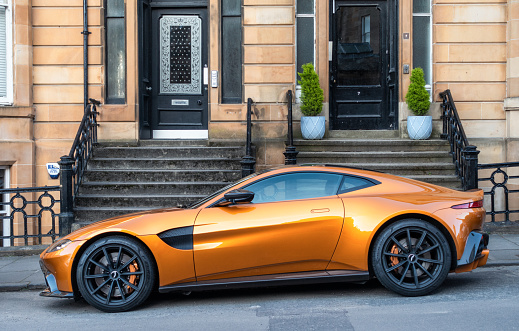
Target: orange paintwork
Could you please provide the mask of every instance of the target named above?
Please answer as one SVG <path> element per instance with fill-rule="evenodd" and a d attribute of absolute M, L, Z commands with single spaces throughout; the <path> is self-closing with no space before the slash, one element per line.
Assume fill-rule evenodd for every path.
<path fill-rule="evenodd" d="M 158 270 L 159 286 L 212 279 L 318 270 L 369 270 L 368 253 L 378 231 L 387 222 L 400 217 L 422 218 L 444 228 L 454 241 L 457 259 L 461 258 L 467 237 L 472 230 L 481 229 L 485 214 L 484 209 L 452 209 L 451 206 L 483 199 L 482 191 L 460 192 L 395 176 L 368 171 L 335 167 L 300 166 L 280 168 L 252 177 L 229 189 L 237 189 L 260 179 L 289 171 L 314 172 L 324 171 L 370 178 L 381 183 L 364 189 L 329 197 L 258 204 L 240 204 L 222 207 L 207 208 L 223 197 L 224 192 L 194 209 L 166 209 L 124 216 L 90 225 L 66 236 L 72 243 L 60 251 L 50 253 L 44 252 L 40 256 L 48 270 L 55 275 L 59 291 L 72 292 L 72 266 L 74 261 L 79 259 L 78 251 L 101 236 L 120 233 L 137 238 L 143 242 L 153 254 Z M 194 226 L 193 241 L 193 250 L 180 250 L 167 245 L 156 235 L 161 232 L 183 226 Z M 482 258 L 458 271 L 468 271 L 485 264 L 489 252 L 485 250 Z"/>

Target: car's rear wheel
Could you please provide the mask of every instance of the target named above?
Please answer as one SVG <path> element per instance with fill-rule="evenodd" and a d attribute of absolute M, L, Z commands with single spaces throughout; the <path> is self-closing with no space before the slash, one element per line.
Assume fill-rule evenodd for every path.
<path fill-rule="evenodd" d="M 148 250 L 139 242 L 133 239 L 121 236 L 111 236 L 100 239 L 87 248 L 80 258 L 76 276 L 78 288 L 85 300 L 94 307 L 106 312 L 119 312 L 129 310 L 143 303 L 149 296 L 153 289 L 155 274 L 154 262 Z"/>
<path fill-rule="evenodd" d="M 380 282 L 388 289 L 405 296 L 416 296 L 425 295 L 435 290 L 443 283 L 447 276 L 451 265 L 451 253 L 448 242 L 442 232 L 430 223 L 416 219 L 405 219 L 395 223 L 384 229 L 376 239 L 371 256 L 373 271 Z"/>

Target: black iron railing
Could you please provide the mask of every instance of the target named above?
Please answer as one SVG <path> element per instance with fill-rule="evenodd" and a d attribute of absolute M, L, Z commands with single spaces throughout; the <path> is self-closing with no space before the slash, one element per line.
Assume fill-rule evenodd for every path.
<path fill-rule="evenodd" d="M 510 215 L 519 213 L 519 162 L 512 162 L 508 163 L 482 164 L 478 165 L 479 170 L 489 173 L 488 177 L 479 178 L 480 187 L 485 191 L 485 195 L 490 197 L 490 209 L 487 205 L 487 214 L 491 216 L 491 221 L 495 223 L 497 215 L 504 215 L 503 220 L 505 224 L 511 223 L 510 219 Z"/>
<path fill-rule="evenodd" d="M 246 149 L 246 154 L 240 162 L 242 167 L 242 177 L 247 176 L 255 172 L 255 165 L 256 161 L 253 155 L 252 146 L 251 136 L 252 132 L 252 108 L 253 100 L 250 98 L 248 98 L 247 107 L 247 116 Z"/>
<path fill-rule="evenodd" d="M 57 220 L 60 214 L 60 200 L 58 199 L 60 191 L 60 186 L 44 186 L 46 187 L 0 189 L 0 197 L 3 195 L 7 199 L 0 199 L 0 210 L 7 210 L 6 214 L 0 214 L 0 218 L 2 225 L 3 229 L 9 229 L 7 233 L 1 232 L 0 239 L 0 246 L 10 246 L 51 244 L 58 236 L 57 230 Z M 50 238 L 49 242 L 44 242 L 43 238 Z M 3 226 L 7 222 L 8 226 Z"/>
<path fill-rule="evenodd" d="M 97 107 L 101 102 L 89 98 L 90 102 L 85 109 L 84 115 L 69 154 L 61 157 L 60 165 L 61 195 L 62 201 L 60 223 L 60 234 L 65 234 L 70 233 L 73 217 L 74 198 L 77 194 L 93 148 L 97 143 L 97 114 L 98 116 Z"/>
<path fill-rule="evenodd" d="M 287 90 L 287 108 L 288 106 L 287 123 L 288 127 L 287 134 L 286 150 L 282 153 L 285 155 L 285 165 L 295 165 L 297 161 L 297 156 L 298 152 L 293 144 L 293 129 L 292 106 L 293 90 Z"/>
<path fill-rule="evenodd" d="M 478 188 L 478 156 L 479 152 L 476 146 L 470 145 L 467 138 L 454 103 L 450 90 L 439 93 L 442 100 L 442 113 L 441 117 L 443 121 L 443 132 L 440 137 L 448 140 L 450 144 L 450 152 L 453 158 L 453 162 L 456 168 L 456 174 L 460 177 L 463 190 Z"/>

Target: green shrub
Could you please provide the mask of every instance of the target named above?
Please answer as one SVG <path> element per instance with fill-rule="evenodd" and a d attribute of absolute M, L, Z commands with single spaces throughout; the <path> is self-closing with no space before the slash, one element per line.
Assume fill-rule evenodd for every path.
<path fill-rule="evenodd" d="M 313 64 L 309 63 L 302 65 L 303 72 L 298 74 L 301 80 L 297 82 L 301 85 L 301 103 L 302 101 L 301 109 L 302 113 L 306 116 L 315 116 L 320 114 L 322 110 L 323 103 L 324 97 L 323 91 L 320 87 L 319 82 L 319 78 L 316 72 L 315 72 Z"/>
<path fill-rule="evenodd" d="M 422 68 L 418 67 L 412 70 L 410 78 L 411 83 L 410 83 L 408 91 L 406 95 L 406 102 L 410 110 L 417 116 L 421 116 L 425 115 L 428 111 L 430 106 L 430 96 L 425 87 L 424 73 Z"/>

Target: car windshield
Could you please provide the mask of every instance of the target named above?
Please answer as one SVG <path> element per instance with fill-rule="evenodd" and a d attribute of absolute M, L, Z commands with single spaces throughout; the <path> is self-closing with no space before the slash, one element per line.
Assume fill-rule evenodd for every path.
<path fill-rule="evenodd" d="M 207 196 L 204 198 L 194 203 L 187 208 L 191 209 L 195 209 L 199 207 L 203 204 L 212 199 L 223 192 L 245 181 L 258 175 L 258 173 L 254 173 L 241 179 L 236 182 L 230 184 Z"/>

